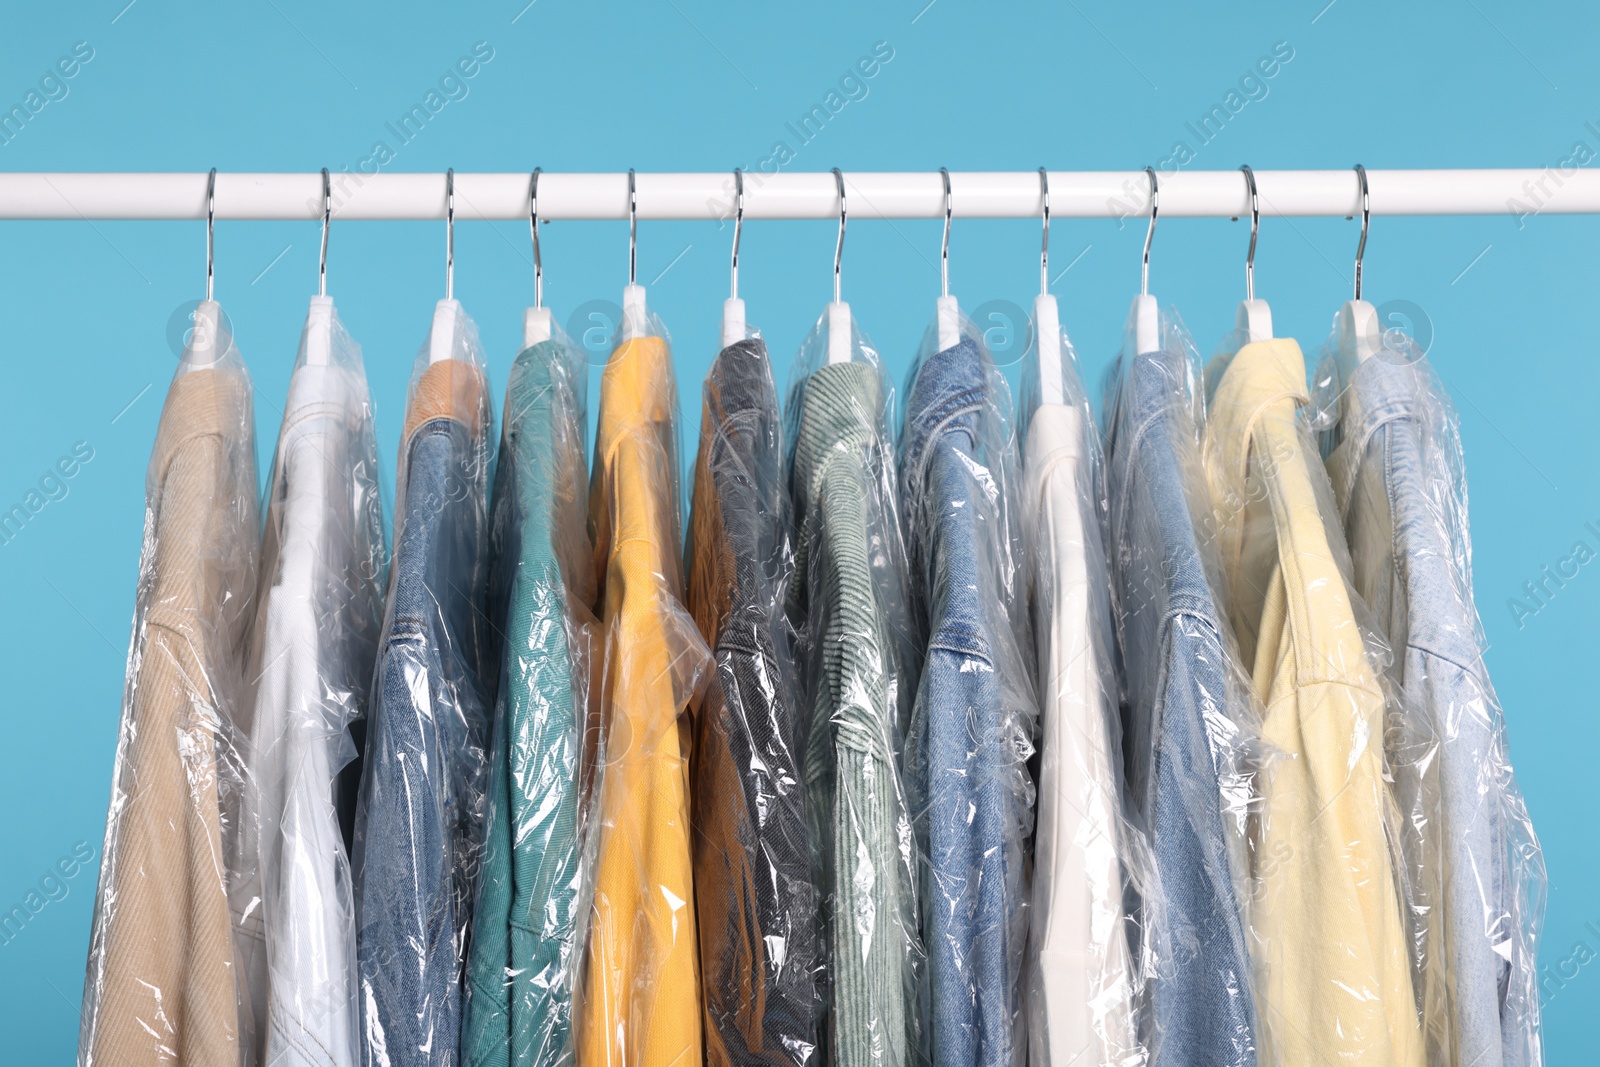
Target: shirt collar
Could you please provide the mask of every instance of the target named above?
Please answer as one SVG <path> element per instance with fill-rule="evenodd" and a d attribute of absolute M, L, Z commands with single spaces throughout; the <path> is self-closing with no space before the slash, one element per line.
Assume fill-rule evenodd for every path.
<path fill-rule="evenodd" d="M 164 407 L 149 470 L 152 487 L 163 485 L 168 465 L 187 444 L 201 437 L 237 438 L 254 430 L 249 378 L 240 362 L 221 362 L 181 374 L 172 381 Z"/>
<path fill-rule="evenodd" d="M 966 435 L 970 447 L 977 447 L 979 426 L 983 408 L 995 401 L 989 383 L 992 366 L 989 357 L 972 339 L 964 337 L 955 345 L 933 353 L 917 371 L 908 400 L 905 433 L 905 470 L 918 472 L 925 454 L 938 436 L 957 433 Z"/>
<path fill-rule="evenodd" d="M 884 391 L 878 367 L 861 361 L 824 365 L 813 372 L 805 382 L 801 403 L 800 429 L 795 446 L 793 484 L 797 507 L 804 508 L 814 483 L 831 457 L 848 452 L 859 464 L 859 456 L 870 449 L 878 437 L 883 415 Z"/>
<path fill-rule="evenodd" d="M 1239 349 L 1219 384 L 1207 417 L 1206 437 L 1211 456 L 1236 464 L 1235 468 L 1226 472 L 1233 484 L 1244 485 L 1250 458 L 1250 439 L 1263 412 L 1278 401 L 1290 400 L 1297 406 L 1308 403 L 1303 354 L 1293 339 L 1277 338 L 1247 344 Z"/>

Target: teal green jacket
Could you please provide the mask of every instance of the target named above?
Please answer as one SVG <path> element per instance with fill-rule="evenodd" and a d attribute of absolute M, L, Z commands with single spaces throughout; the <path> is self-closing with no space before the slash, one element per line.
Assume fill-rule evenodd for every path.
<path fill-rule="evenodd" d="M 461 1062 L 468 1067 L 554 1067 L 573 1064 L 571 1033 L 573 993 L 583 947 L 582 922 L 587 910 L 580 817 L 580 780 L 584 767 L 585 681 L 582 647 L 593 582 L 583 515 L 585 472 L 580 368 L 560 343 L 550 340 L 521 352 L 510 373 L 492 507 L 493 568 L 488 612 L 503 642 L 501 680 L 495 713 L 484 860 L 468 958 L 466 1023 L 461 1038 Z"/>

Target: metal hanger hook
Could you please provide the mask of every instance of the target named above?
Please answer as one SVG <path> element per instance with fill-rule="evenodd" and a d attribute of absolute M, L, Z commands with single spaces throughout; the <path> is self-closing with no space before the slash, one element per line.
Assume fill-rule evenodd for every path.
<path fill-rule="evenodd" d="M 323 208 L 319 260 L 319 296 L 326 296 L 326 269 L 331 212 L 331 184 L 329 170 L 324 167 L 321 172 L 323 189 Z"/>
<path fill-rule="evenodd" d="M 834 261 L 834 303 L 841 303 L 841 273 L 842 249 L 845 236 L 847 220 L 847 211 L 845 183 L 839 168 L 831 168 L 836 181 L 839 203 L 839 226 Z"/>
<path fill-rule="evenodd" d="M 1048 295 L 1048 257 L 1050 226 L 1050 209 L 1048 175 L 1046 169 L 1041 166 L 1039 170 L 1041 189 L 1043 230 L 1041 252 L 1041 295 Z"/>
<path fill-rule="evenodd" d="M 454 227 L 454 199 L 453 168 L 447 169 L 446 182 L 447 230 L 447 274 L 446 299 L 453 299 Z"/>
<path fill-rule="evenodd" d="M 1354 300 L 1360 301 L 1362 297 L 1364 253 L 1368 236 L 1370 221 L 1370 198 L 1367 174 L 1363 165 L 1357 164 L 1353 167 L 1358 177 L 1361 201 L 1361 228 L 1355 262 L 1354 281 Z"/>
<path fill-rule="evenodd" d="M 1159 182 L 1155 169 L 1148 165 L 1145 170 L 1150 182 L 1150 197 L 1151 201 L 1149 221 L 1143 247 L 1141 275 L 1141 295 L 1148 295 L 1148 281 L 1151 245 L 1158 215 L 1159 201 Z"/>
<path fill-rule="evenodd" d="M 537 201 L 537 190 L 541 169 L 537 167 L 532 172 L 530 186 L 530 225 L 532 240 L 534 262 L 535 296 L 534 305 L 536 309 L 542 307 L 542 262 L 539 235 L 539 227 Z"/>
<path fill-rule="evenodd" d="M 1246 181 L 1250 199 L 1251 221 L 1251 232 L 1246 265 L 1247 299 L 1254 300 L 1253 267 L 1258 238 L 1260 214 L 1258 190 L 1250 165 L 1241 165 L 1240 169 L 1243 173 Z"/>
<path fill-rule="evenodd" d="M 628 172 L 629 218 L 629 269 L 628 280 L 630 286 L 636 283 L 637 209 L 635 170 L 631 167 Z"/>
<path fill-rule="evenodd" d="M 941 167 L 940 172 L 943 183 L 944 195 L 944 222 L 941 251 L 941 296 L 949 297 L 948 277 L 950 232 L 953 213 L 953 199 L 948 168 Z"/>
<path fill-rule="evenodd" d="M 207 215 L 206 242 L 206 298 L 208 302 L 213 299 L 214 285 L 214 220 L 215 216 L 214 205 L 215 196 L 216 168 L 211 168 L 208 178 L 206 195 Z"/>
<path fill-rule="evenodd" d="M 744 205 L 744 189 L 741 168 L 735 168 L 734 173 L 736 192 L 736 204 L 735 227 L 732 246 L 731 264 L 730 297 L 736 300 L 738 296 L 738 267 Z"/>

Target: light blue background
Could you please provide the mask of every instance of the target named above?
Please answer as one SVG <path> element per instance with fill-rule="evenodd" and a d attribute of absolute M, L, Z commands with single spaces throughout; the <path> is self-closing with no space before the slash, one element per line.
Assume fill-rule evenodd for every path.
<path fill-rule="evenodd" d="M 1591 3 L 1385 2 L 983 4 L 962 0 L 782 5 L 782 15 L 732 0 L 339 5 L 283 0 L 207 5 L 156 0 L 13 6 L 0 18 L 0 105 L 10 108 L 80 39 L 95 56 L 0 154 L 4 170 L 307 171 L 356 163 L 475 41 L 488 41 L 495 57 L 389 166 L 400 171 L 710 170 L 757 165 L 780 138 L 798 151 L 788 170 L 1132 169 L 1167 158 L 1178 139 L 1198 149 L 1193 168 L 1546 166 L 1600 142 L 1600 9 Z M 1581 541 L 1600 549 L 1594 322 L 1600 221 L 1551 216 L 1375 221 L 1368 251 L 1368 295 L 1432 336 L 1432 356 L 1459 403 L 1472 490 L 1477 593 L 1520 778 L 1546 850 L 1551 882 L 1544 954 L 1549 1062 L 1586 1062 L 1600 995 L 1600 868 L 1594 846 L 1600 784 L 1594 668 L 1600 565 L 1590 564 L 1519 629 L 1506 602 Z M 54 461 L 85 440 L 95 457 L 0 553 L 7 742 L 0 752 L 0 911 L 20 902 L 79 840 L 100 851 L 139 551 L 145 467 L 169 373 L 168 316 L 203 293 L 203 226 L 197 222 L 0 223 L 0 322 L 5 334 L 6 419 L 0 421 L 0 511 L 23 499 Z M 441 224 L 351 223 L 334 225 L 328 287 L 365 352 L 391 481 L 407 376 L 444 282 Z M 258 448 L 268 456 L 316 267 L 317 226 L 310 222 L 219 225 L 216 287 L 257 383 Z M 67 1063 L 73 1052 L 95 877 L 92 864 L 0 951 L 0 1021 L 7 1063 Z M 712 223 L 640 224 L 640 278 L 675 338 L 688 443 L 694 440 L 700 381 L 716 346 L 730 232 Z M 901 380 L 938 295 L 938 222 L 858 222 L 845 245 L 845 295 Z M 1143 225 L 1058 220 L 1053 286 L 1093 383 L 1114 352 L 1137 277 Z M 747 225 L 741 289 L 786 382 L 790 355 L 829 297 L 833 227 L 826 222 Z M 1315 352 L 1349 286 L 1356 225 L 1342 220 L 1265 221 L 1256 272 L 1279 329 Z M 1179 309 L 1206 353 L 1229 326 L 1243 287 L 1244 227 L 1224 220 L 1165 220 L 1156 234 L 1151 290 Z M 458 226 L 456 294 L 479 322 L 499 391 L 532 293 L 526 226 L 465 221 Z M 952 289 L 969 308 L 995 298 L 1028 306 L 1037 284 L 1037 224 L 957 220 L 951 255 Z M 546 300 L 563 319 L 586 300 L 619 300 L 627 263 L 624 223 L 558 223 L 545 229 Z M 813 142 L 802 147 L 787 129 L 881 40 L 895 55 Z M 1294 56 L 1208 146 L 1186 130 L 1281 40 Z"/>

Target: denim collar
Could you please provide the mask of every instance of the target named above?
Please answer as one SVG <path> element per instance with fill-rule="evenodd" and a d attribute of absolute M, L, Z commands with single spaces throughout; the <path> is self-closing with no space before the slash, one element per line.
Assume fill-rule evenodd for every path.
<path fill-rule="evenodd" d="M 990 387 L 990 358 L 971 338 L 964 338 L 955 345 L 935 352 L 917 369 L 908 400 L 904 435 L 904 468 L 914 480 L 919 480 L 926 453 L 938 437 L 949 434 L 965 435 L 969 448 L 976 448 L 982 411 L 995 400 Z"/>
<path fill-rule="evenodd" d="M 1359 476 L 1372 439 L 1384 426 L 1395 421 L 1418 417 L 1433 372 L 1425 359 L 1405 360 L 1387 349 L 1358 364 L 1340 400 L 1340 443 L 1326 461 L 1343 512 L 1355 479 Z"/>
<path fill-rule="evenodd" d="M 1222 629 L 1205 550 L 1195 523 L 1196 494 L 1206 493 L 1198 468 L 1199 448 L 1190 383 L 1182 352 L 1153 352 L 1133 356 L 1119 384 L 1126 394 L 1117 401 L 1118 414 L 1108 432 L 1109 478 L 1116 496 L 1112 510 L 1117 553 L 1158 551 L 1167 610 L 1184 612 Z M 1128 508 L 1147 505 L 1153 509 L 1157 544 L 1126 542 L 1150 519 L 1130 517 Z M 1138 501 L 1127 498 L 1138 483 L 1143 496 Z"/>
<path fill-rule="evenodd" d="M 1449 660 L 1468 673 L 1482 673 L 1479 629 L 1471 594 L 1470 549 L 1466 544 L 1464 485 L 1456 439 L 1454 413 L 1427 359 L 1407 360 L 1385 351 L 1359 364 L 1341 401 L 1343 438 L 1326 463 L 1339 502 L 1341 526 L 1347 521 L 1347 507 L 1361 481 L 1378 484 L 1388 499 L 1391 547 L 1395 581 L 1404 583 L 1407 602 L 1407 643 L 1411 648 Z"/>

